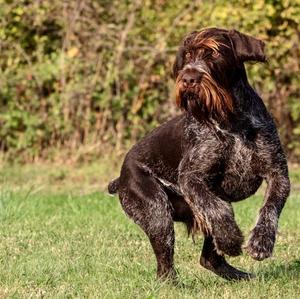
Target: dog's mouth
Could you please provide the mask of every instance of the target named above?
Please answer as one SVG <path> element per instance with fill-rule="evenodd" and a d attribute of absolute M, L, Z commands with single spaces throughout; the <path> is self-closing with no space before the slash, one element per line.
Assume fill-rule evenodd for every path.
<path fill-rule="evenodd" d="M 198 103 L 198 105 L 202 105 L 203 107 L 203 103 L 199 97 L 199 92 L 196 87 L 192 87 L 194 88 L 188 88 L 182 91 L 181 96 L 180 94 L 180 99 L 177 100 L 177 102 L 180 101 L 180 107 L 186 110 L 188 110 L 189 105 L 194 102 L 194 103 Z"/>
<path fill-rule="evenodd" d="M 180 103 L 182 109 L 189 112 L 199 121 L 207 120 L 210 118 L 209 114 L 210 114 L 206 107 L 204 103 L 199 97 L 199 92 L 197 92 L 196 88 L 192 89 L 188 89 L 184 91 L 183 91 L 181 96 Z"/>
<path fill-rule="evenodd" d="M 226 119 L 229 113 L 233 112 L 233 102 L 230 93 L 226 91 L 224 87 L 220 86 L 208 73 L 201 74 L 201 79 L 197 80 L 197 82 L 191 82 L 190 81 L 188 85 L 182 78 L 184 77 L 182 75 L 177 77 L 176 84 L 176 100 L 177 106 L 183 109 L 192 113 L 194 117 L 201 120 L 206 119 L 212 118 L 219 119 Z"/>

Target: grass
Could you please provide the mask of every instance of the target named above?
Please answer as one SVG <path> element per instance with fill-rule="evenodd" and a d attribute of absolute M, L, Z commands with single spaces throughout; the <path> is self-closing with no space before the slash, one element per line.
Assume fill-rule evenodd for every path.
<path fill-rule="evenodd" d="M 202 245 L 202 236 L 197 237 L 195 245 L 187 236 L 182 224 L 175 225 L 176 235 L 175 262 L 179 272 L 181 284 L 177 286 L 155 280 L 155 259 L 147 238 L 139 228 L 125 216 L 116 197 L 110 197 L 102 192 L 95 192 L 101 183 L 97 184 L 98 179 L 97 165 L 92 165 L 85 169 L 73 167 L 63 169 L 65 174 L 61 176 L 61 168 L 40 165 L 32 167 L 1 169 L 0 216 L 0 298 L 299 298 L 300 290 L 300 192 L 299 188 L 300 172 L 295 170 L 292 175 L 294 188 L 281 217 L 279 234 L 273 258 L 262 262 L 256 262 L 245 254 L 240 257 L 228 259 L 233 265 L 257 273 L 257 278 L 250 282 L 227 282 L 204 269 L 198 264 L 200 250 Z M 237 221 L 247 236 L 255 220 L 257 213 L 262 204 L 262 195 L 260 191 L 257 196 L 234 205 Z"/>

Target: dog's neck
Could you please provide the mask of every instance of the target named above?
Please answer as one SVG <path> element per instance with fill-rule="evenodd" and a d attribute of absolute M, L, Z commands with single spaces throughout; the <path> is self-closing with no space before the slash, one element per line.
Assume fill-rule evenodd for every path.
<path fill-rule="evenodd" d="M 249 83 L 244 66 L 239 73 L 238 78 L 232 86 L 231 91 L 233 97 L 234 103 L 234 110 L 233 114 L 230 118 L 229 124 L 227 128 L 229 130 L 232 132 L 236 132 L 243 135 L 244 138 L 248 139 L 252 139 L 256 136 L 252 136 L 259 130 L 265 126 L 267 120 L 271 118 L 262 100 L 256 92 Z"/>
<path fill-rule="evenodd" d="M 255 116 L 255 118 L 263 120 L 267 118 L 269 120 L 269 114 L 261 98 L 252 87 L 249 82 L 246 73 L 244 66 L 238 72 L 238 78 L 232 85 L 231 90 L 234 100 L 234 112 L 235 118 L 246 117 L 251 118 Z"/>
<path fill-rule="evenodd" d="M 201 121 L 195 119 L 193 115 L 189 112 L 187 112 L 187 116 L 192 124 L 193 123 L 195 128 L 204 126 L 209 127 L 218 132 L 232 134 L 238 134 L 244 139 L 250 140 L 254 138 L 253 134 L 256 134 L 257 130 L 265 126 L 266 120 L 270 119 L 270 116 L 262 100 L 249 83 L 244 66 L 242 66 L 236 73 L 235 79 L 232 81 L 234 82 L 229 89 L 232 96 L 233 97 L 234 109 L 232 114 L 228 115 L 228 119 L 224 120 L 210 117 L 209 118 L 205 118 Z"/>

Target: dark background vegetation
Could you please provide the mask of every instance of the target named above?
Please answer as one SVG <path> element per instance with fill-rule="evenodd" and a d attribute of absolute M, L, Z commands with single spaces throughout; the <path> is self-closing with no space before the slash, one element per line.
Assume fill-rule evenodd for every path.
<path fill-rule="evenodd" d="M 0 150 L 6 158 L 13 160 L 28 161 L 39 159 L 52 159 L 58 154 L 68 156 L 82 148 L 83 158 L 91 153 L 101 155 L 114 148 L 114 154 L 118 154 L 152 128 L 178 112 L 174 103 L 174 84 L 170 72 L 177 47 L 185 34 L 196 29 L 213 26 L 239 30 L 263 39 L 267 45 L 268 64 L 247 64 L 250 80 L 272 112 L 279 127 L 283 143 L 291 161 L 300 161 L 300 2 L 291 0 L 237 1 L 144 0 L 121 1 L 117 0 L 43 0 L 0 0 Z"/>

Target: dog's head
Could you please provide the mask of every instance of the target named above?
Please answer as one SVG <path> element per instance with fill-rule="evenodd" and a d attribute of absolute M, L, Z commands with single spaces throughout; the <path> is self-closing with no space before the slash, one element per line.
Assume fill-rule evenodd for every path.
<path fill-rule="evenodd" d="M 196 118 L 200 120 L 212 118 L 226 120 L 228 116 L 233 110 L 233 100 L 231 92 L 231 88 L 238 79 L 243 69 L 243 63 L 247 61 L 257 61 L 262 62 L 267 61 L 264 52 L 264 44 L 262 41 L 234 30 L 229 31 L 224 29 L 210 28 L 205 30 L 190 33 L 184 39 L 180 48 L 179 48 L 173 68 L 173 75 L 176 81 L 176 101 L 178 106 L 192 113 Z"/>

